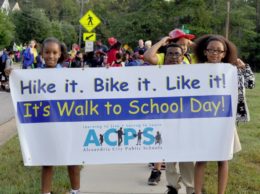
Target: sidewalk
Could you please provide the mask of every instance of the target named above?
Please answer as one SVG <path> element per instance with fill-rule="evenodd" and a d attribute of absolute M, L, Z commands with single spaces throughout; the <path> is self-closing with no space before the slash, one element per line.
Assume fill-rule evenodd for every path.
<path fill-rule="evenodd" d="M 12 119 L 8 121 L 3 124 L 1 122 L 0 129 L 0 146 L 4 145 L 7 141 L 17 134 L 17 129 L 16 125 L 15 120 L 13 117 Z"/>
<path fill-rule="evenodd" d="M 167 184 L 164 170 L 162 171 L 161 180 L 156 186 L 151 186 L 146 183 L 148 179 L 151 171 L 147 164 L 122 164 L 118 165 L 89 165 L 85 166 L 81 171 L 81 193 L 84 194 L 162 194 L 166 193 L 167 188 L 166 186 Z M 182 184 L 182 188 L 183 189 L 179 190 L 179 194 L 186 194 L 186 193 L 184 188 Z"/>
<path fill-rule="evenodd" d="M 13 105 L 12 105 L 10 93 L 0 91 L 1 110 L 0 123 L 0 146 L 4 144 L 10 139 L 17 133 L 16 125 L 14 117 Z"/>

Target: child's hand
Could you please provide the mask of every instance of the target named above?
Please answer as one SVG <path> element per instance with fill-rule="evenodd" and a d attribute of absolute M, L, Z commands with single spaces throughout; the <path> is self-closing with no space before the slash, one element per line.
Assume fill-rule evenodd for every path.
<path fill-rule="evenodd" d="M 247 66 L 246 65 L 242 60 L 238 58 L 237 61 L 237 66 L 239 69 L 243 69 Z"/>
<path fill-rule="evenodd" d="M 165 36 L 167 37 L 163 37 L 159 42 L 161 43 L 161 46 L 166 46 L 169 42 L 171 38 L 169 36 Z"/>
<path fill-rule="evenodd" d="M 193 41 L 189 40 L 188 41 L 188 47 L 192 47 L 191 48 L 195 46 L 195 43 Z"/>
<path fill-rule="evenodd" d="M 5 73 L 8 77 L 10 75 L 12 70 L 14 70 L 12 68 L 8 68 L 4 70 Z"/>
<path fill-rule="evenodd" d="M 34 54 L 33 50 L 30 46 L 30 53 L 33 54 Z"/>

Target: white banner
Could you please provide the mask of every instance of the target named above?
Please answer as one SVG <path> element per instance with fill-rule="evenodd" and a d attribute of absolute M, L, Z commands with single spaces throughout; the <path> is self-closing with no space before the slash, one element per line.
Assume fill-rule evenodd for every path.
<path fill-rule="evenodd" d="M 151 66 L 113 68 L 61 69 L 43 69 L 13 70 L 10 78 L 11 92 L 17 119 L 18 131 L 25 165 L 63 165 L 86 164 L 125 163 L 142 163 L 167 161 L 211 161 L 230 160 L 233 155 L 233 145 L 237 99 L 237 72 L 236 67 L 226 64 L 195 64 L 191 65 L 169 65 L 161 67 Z"/>

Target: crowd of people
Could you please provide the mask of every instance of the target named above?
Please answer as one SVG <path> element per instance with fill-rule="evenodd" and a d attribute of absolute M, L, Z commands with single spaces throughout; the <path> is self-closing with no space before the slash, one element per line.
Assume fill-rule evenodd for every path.
<path fill-rule="evenodd" d="M 35 40 L 31 40 L 26 48 L 22 52 L 21 61 L 23 69 L 43 68 L 58 68 L 67 67 L 72 68 L 95 67 L 120 67 L 150 65 L 170 65 L 202 63 L 229 63 L 237 67 L 238 71 L 238 97 L 237 122 L 244 121 L 249 121 L 249 113 L 245 96 L 245 88 L 254 88 L 255 82 L 254 75 L 249 65 L 243 62 L 238 56 L 236 46 L 230 41 L 220 35 L 205 35 L 196 39 L 193 43 L 195 36 L 191 34 L 187 34 L 179 29 L 174 29 L 166 36 L 153 45 L 150 39 L 144 42 L 142 39 L 138 40 L 138 45 L 135 49 L 131 50 L 124 45 L 114 37 L 110 37 L 107 41 L 109 46 L 104 45 L 101 40 L 96 41 L 94 51 L 86 53 L 82 52 L 80 48 L 77 44 L 73 44 L 71 49 L 68 53 L 65 45 L 55 38 L 48 38 L 42 43 L 40 52 L 37 51 L 37 44 Z M 206 161 L 190 161 L 192 162 L 166 163 L 166 177 L 168 184 L 168 194 L 177 194 L 180 187 L 181 180 L 186 188 L 187 194 L 199 194 L 203 193 L 203 185 L 206 163 Z M 3 50 L 1 57 L 1 80 L 2 84 L 8 81 L 8 77 L 11 71 L 12 63 L 15 56 L 15 52 Z M 228 177 L 228 161 L 218 161 L 218 194 L 224 194 L 226 189 Z M 51 192 L 51 182 L 53 171 L 52 166 L 43 167 L 42 174 L 42 193 L 47 194 Z M 79 193 L 80 186 L 79 183 L 80 177 L 79 166 L 69 166 L 68 169 L 72 188 L 71 193 Z M 162 163 L 155 163 L 148 179 L 148 184 L 155 185 L 160 181 L 161 171 Z M 234 153 L 240 151 L 241 147 L 236 128 L 234 131 Z M 179 165 L 179 173 L 177 170 L 177 165 Z"/>
<path fill-rule="evenodd" d="M 116 67 L 133 66 L 144 65 L 146 64 L 143 59 L 144 52 L 151 47 L 152 42 L 149 40 L 145 42 L 141 39 L 138 42 L 138 46 L 134 50 L 127 46 L 129 45 L 124 45 L 114 37 L 111 37 L 107 40 L 109 47 L 101 42 L 101 40 L 96 41 L 92 52 L 84 52 L 84 49 L 81 49 L 80 46 L 75 43 L 73 44 L 71 49 L 69 51 L 64 43 L 62 43 L 64 50 L 64 59 L 58 63 L 63 67 L 72 68 L 95 67 Z M 20 63 L 22 68 L 23 69 L 27 69 L 44 68 L 45 63 L 44 59 L 42 55 L 42 44 L 38 43 L 34 40 L 30 40 L 28 44 L 24 44 L 24 47 L 19 47 L 14 43 L 13 49 L 10 50 L 4 49 L 0 52 L 0 79 L 1 89 L 4 90 L 9 91 L 8 79 L 7 72 L 13 62 Z"/>

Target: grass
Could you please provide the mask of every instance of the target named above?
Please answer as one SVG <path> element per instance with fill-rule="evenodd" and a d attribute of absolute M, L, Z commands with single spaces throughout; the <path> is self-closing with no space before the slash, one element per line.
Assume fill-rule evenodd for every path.
<path fill-rule="evenodd" d="M 226 194 L 260 194 L 260 118 L 260 86 L 257 84 L 260 83 L 260 73 L 256 74 L 256 88 L 246 91 L 247 96 L 247 100 L 250 112 L 251 120 L 250 122 L 243 124 L 239 124 L 238 131 L 242 147 L 242 151 L 234 155 L 234 159 L 229 162 L 229 180 L 227 189 Z M 217 189 L 217 167 L 216 163 L 209 163 L 207 169 L 205 180 L 205 187 L 208 194 L 212 194 L 216 193 Z"/>
<path fill-rule="evenodd" d="M 234 155 L 234 159 L 229 162 L 229 181 L 226 194 L 260 194 L 260 115 L 260 86 L 257 84 L 255 89 L 251 90 L 247 90 L 247 99 L 250 111 L 251 119 L 249 123 L 239 125 L 238 131 L 243 150 Z M 24 167 L 22 159 L 18 137 L 16 136 L 3 146 L 0 149 L 0 193 L 9 194 L 27 194 L 40 193 L 40 181 L 41 167 Z M 66 167 L 55 167 L 55 173 L 53 179 L 53 189 L 54 193 L 61 194 L 69 190 L 69 182 Z M 208 163 L 205 179 L 205 188 L 208 194 L 215 194 L 217 189 L 217 167 L 216 162 Z M 260 73 L 256 75 L 256 83 L 260 83 Z"/>
<path fill-rule="evenodd" d="M 25 167 L 23 164 L 19 141 L 17 136 L 16 136 L 3 146 L 0 150 L 0 173 L 1 171 L 0 180 L 0 194 L 31 194 L 40 193 L 40 185 L 41 167 Z M 59 194 L 66 193 L 69 189 L 69 181 L 66 167 L 55 167 L 55 171 L 53 179 L 53 190 L 55 194 Z"/>

